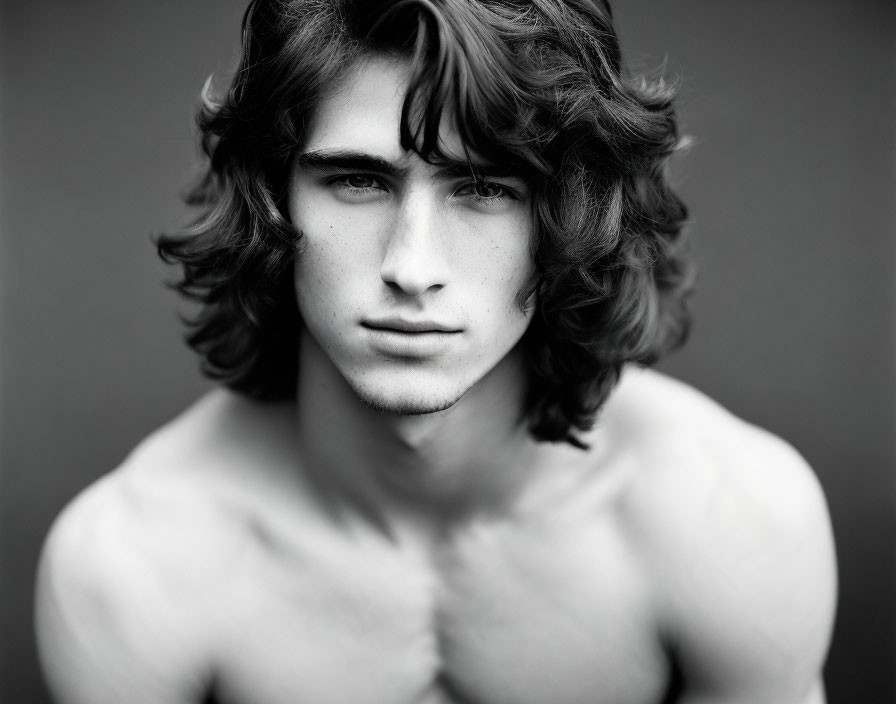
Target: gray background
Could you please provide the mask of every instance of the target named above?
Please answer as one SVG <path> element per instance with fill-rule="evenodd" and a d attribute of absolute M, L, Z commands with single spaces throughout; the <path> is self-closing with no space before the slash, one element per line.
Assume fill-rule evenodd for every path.
<path fill-rule="evenodd" d="M 894 8 L 882 0 L 630 0 L 615 3 L 621 34 L 634 65 L 653 69 L 666 58 L 669 72 L 683 74 L 682 113 L 685 128 L 698 141 L 675 171 L 691 210 L 702 276 L 695 304 L 697 323 L 689 345 L 663 366 L 719 399 L 735 412 L 786 437 L 807 457 L 821 478 L 831 505 L 841 567 L 841 605 L 827 676 L 830 702 L 894 702 L 894 440 L 894 91 Z M 40 543 L 52 518 L 79 489 L 116 465 L 137 441 L 207 388 L 180 338 L 175 297 L 159 283 L 169 274 L 156 262 L 148 236 L 183 221 L 186 211 L 177 198 L 197 165 L 191 117 L 198 92 L 208 73 L 226 73 L 235 60 L 242 1 L 149 2 L 44 0 L 38 3 L 8 2 L 0 8 L 2 236 L 0 565 L 1 700 L 7 704 L 45 701 L 33 654 L 31 627 L 32 576 Z"/>

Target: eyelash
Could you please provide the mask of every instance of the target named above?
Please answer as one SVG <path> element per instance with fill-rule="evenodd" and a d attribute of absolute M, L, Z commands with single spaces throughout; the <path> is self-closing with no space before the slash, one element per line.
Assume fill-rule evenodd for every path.
<path fill-rule="evenodd" d="M 517 200 L 518 196 L 508 187 L 498 183 L 483 181 L 476 181 L 469 184 L 466 184 L 456 191 L 456 195 L 462 189 L 470 188 L 471 192 L 470 194 L 476 203 L 488 205 L 488 204 L 499 203 L 507 199 Z M 500 195 L 488 196 L 482 195 L 478 192 L 480 188 L 491 189 L 496 189 Z"/>
<path fill-rule="evenodd" d="M 334 176 L 327 180 L 327 184 L 344 188 L 351 191 L 367 191 L 377 189 L 376 185 L 362 187 L 358 186 L 353 186 L 348 182 L 352 179 L 362 179 L 369 180 L 374 184 L 380 184 L 379 180 L 374 176 L 366 174 L 343 174 L 345 175 Z M 380 188 L 377 190 L 385 190 L 385 188 Z"/>
<path fill-rule="evenodd" d="M 482 205 L 497 204 L 507 199 L 518 200 L 519 196 L 510 188 L 502 184 L 493 182 L 480 180 L 464 184 L 455 191 L 454 195 L 469 195 L 475 203 Z M 361 193 L 376 190 L 387 190 L 375 175 L 360 174 L 345 174 L 332 177 L 327 180 L 328 185 L 342 188 L 350 192 Z M 374 185 L 366 186 L 354 186 L 348 182 L 353 179 L 361 179 L 368 180 Z M 489 196 L 478 193 L 479 188 L 494 189 L 498 191 L 498 195 Z M 464 189 L 469 189 L 470 193 L 461 193 Z"/>

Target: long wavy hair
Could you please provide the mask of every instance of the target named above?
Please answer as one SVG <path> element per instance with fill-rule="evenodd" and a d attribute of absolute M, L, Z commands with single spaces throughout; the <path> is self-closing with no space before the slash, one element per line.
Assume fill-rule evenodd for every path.
<path fill-rule="evenodd" d="M 401 118 L 401 145 L 429 161 L 441 159 L 438 136 L 442 115 L 451 120 L 465 145 L 485 159 L 520 170 L 533 185 L 533 252 L 537 275 L 519 295 L 520 304 L 534 294 L 537 310 L 523 341 L 530 369 L 526 411 L 531 432 L 537 439 L 581 444 L 575 433 L 590 428 L 626 363 L 651 364 L 684 340 L 690 322 L 686 301 L 694 276 L 682 227 L 687 211 L 669 185 L 666 164 L 681 143 L 673 108 L 674 88 L 662 80 L 633 79 L 625 75 L 608 3 L 596 0 L 252 0 L 242 24 L 243 57 L 226 95 L 215 100 L 207 83 L 197 118 L 208 166 L 186 199 L 202 211 L 190 228 L 158 237 L 158 251 L 165 261 L 183 266 L 177 290 L 201 305 L 186 340 L 201 355 L 205 374 L 259 400 L 283 400 L 296 395 L 300 319 L 293 289 L 292 264 L 301 251 L 302 236 L 284 216 L 291 159 L 315 108 L 360 58 L 385 53 L 409 58 L 413 68 Z"/>

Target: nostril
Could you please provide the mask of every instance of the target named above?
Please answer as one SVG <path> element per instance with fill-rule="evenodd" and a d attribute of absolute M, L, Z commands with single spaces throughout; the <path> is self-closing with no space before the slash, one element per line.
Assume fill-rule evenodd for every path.
<path fill-rule="evenodd" d="M 381 271 L 381 279 L 391 288 L 399 289 L 409 295 L 419 295 L 425 291 L 441 289 L 445 283 L 444 267 L 433 252 L 427 252 L 418 250 L 410 257 L 406 251 L 404 256 L 388 258 L 383 264 Z"/>

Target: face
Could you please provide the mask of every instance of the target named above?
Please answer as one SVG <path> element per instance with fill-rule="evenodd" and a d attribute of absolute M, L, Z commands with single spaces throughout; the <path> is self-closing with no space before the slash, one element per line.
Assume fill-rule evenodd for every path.
<path fill-rule="evenodd" d="M 380 410 L 404 414 L 430 413 L 450 407 L 506 358 L 526 330 L 532 314 L 530 305 L 522 311 L 516 296 L 532 275 L 530 191 L 525 180 L 478 163 L 479 181 L 472 178 L 456 133 L 445 125 L 439 135 L 444 149 L 457 163 L 429 165 L 414 153 L 403 150 L 399 141 L 400 112 L 409 76 L 409 64 L 395 59 L 374 57 L 359 62 L 342 85 L 318 105 L 296 158 L 289 189 L 288 210 L 292 223 L 303 233 L 303 246 L 295 268 L 295 292 L 306 329 L 362 402 Z"/>

